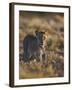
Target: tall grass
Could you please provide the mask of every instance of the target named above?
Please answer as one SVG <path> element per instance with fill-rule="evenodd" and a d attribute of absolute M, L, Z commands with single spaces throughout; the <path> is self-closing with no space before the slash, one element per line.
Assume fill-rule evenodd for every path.
<path fill-rule="evenodd" d="M 19 77 L 20 79 L 33 78 L 39 78 L 54 77 L 63 77 L 64 75 L 64 15 L 59 13 L 60 14 L 56 13 L 47 13 L 27 12 L 20 11 L 19 20 L 19 62 L 20 60 L 19 65 Z M 35 31 L 38 27 L 39 31 L 45 31 L 47 34 L 47 41 L 46 50 L 48 57 L 48 59 L 46 63 L 42 62 L 38 62 L 34 60 L 31 60 L 31 62 L 26 64 L 24 63 L 23 62 L 23 40 L 27 34 L 31 34 L 34 35 L 35 33 Z"/>

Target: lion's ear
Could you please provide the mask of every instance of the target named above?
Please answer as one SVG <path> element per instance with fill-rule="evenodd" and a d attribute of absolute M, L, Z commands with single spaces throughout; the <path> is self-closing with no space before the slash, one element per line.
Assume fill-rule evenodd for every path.
<path fill-rule="evenodd" d="M 40 27 L 36 27 L 35 34 L 38 35 Z"/>
<path fill-rule="evenodd" d="M 44 30 L 43 32 L 40 33 L 45 34 Z"/>
<path fill-rule="evenodd" d="M 36 29 L 35 34 L 38 35 L 38 30 L 37 31 Z"/>

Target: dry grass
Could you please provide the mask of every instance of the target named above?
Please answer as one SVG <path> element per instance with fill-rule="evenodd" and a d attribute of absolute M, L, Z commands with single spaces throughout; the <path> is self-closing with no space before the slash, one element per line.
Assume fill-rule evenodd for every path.
<path fill-rule="evenodd" d="M 38 78 L 53 77 L 63 77 L 64 75 L 64 28 L 63 30 L 64 26 L 64 16 L 63 14 L 53 13 L 39 13 L 35 12 L 37 13 L 33 12 L 20 12 L 19 27 L 20 31 L 19 29 L 19 52 L 20 56 L 18 57 L 20 57 L 19 70 L 19 77 L 20 79 L 33 78 Z M 22 62 L 23 58 L 23 41 L 24 37 L 28 34 L 33 34 L 34 36 L 36 28 L 39 28 L 40 31 L 44 31 L 47 32 L 48 36 L 47 43 L 46 51 L 47 50 L 48 59 L 46 63 L 42 62 L 37 62 L 33 60 L 30 63 L 26 64 Z"/>
<path fill-rule="evenodd" d="M 57 54 L 55 54 L 51 52 L 51 53 L 48 54 L 49 58 L 48 56 L 48 62 L 47 63 L 39 62 L 31 61 L 31 62 L 26 64 L 21 62 L 20 63 L 20 76 L 21 80 L 23 78 L 37 78 L 50 77 L 57 77 L 61 76 L 62 78 L 63 74 L 63 65 L 64 61 L 63 63 L 64 58 L 61 56 Z"/>

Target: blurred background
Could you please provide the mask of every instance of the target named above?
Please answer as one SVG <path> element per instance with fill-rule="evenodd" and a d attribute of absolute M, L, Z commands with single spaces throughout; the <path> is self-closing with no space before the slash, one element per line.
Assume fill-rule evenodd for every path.
<path fill-rule="evenodd" d="M 64 75 L 64 14 L 62 13 L 58 13 L 42 12 L 36 12 L 32 11 L 34 12 L 29 11 L 25 12 L 27 11 L 20 11 L 19 14 L 19 60 L 20 58 L 19 62 L 20 60 L 19 67 L 19 77 L 20 79 L 33 78 L 38 78 L 53 77 L 63 77 Z M 40 64 L 40 63 L 32 61 L 30 64 L 25 64 L 20 62 L 23 60 L 23 41 L 26 35 L 30 34 L 34 35 L 35 33 L 35 31 L 38 27 L 39 29 L 39 31 L 43 31 L 47 32 L 48 36 L 47 34 L 48 39 L 47 42 L 47 48 L 46 46 L 48 53 L 48 62 L 47 66 L 43 65 L 42 67 Z"/>

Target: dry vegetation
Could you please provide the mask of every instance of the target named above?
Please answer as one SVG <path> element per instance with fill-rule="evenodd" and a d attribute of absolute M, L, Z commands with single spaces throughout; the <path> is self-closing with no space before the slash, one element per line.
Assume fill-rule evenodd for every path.
<path fill-rule="evenodd" d="M 37 12 L 39 13 L 35 12 L 24 12 L 20 11 L 19 24 L 19 30 L 20 28 L 19 33 L 19 55 L 20 59 L 19 68 L 19 77 L 20 79 L 33 78 L 54 77 L 63 77 L 64 75 L 64 15 L 61 13 L 57 14 L 59 13 L 45 13 Z M 48 62 L 45 64 L 40 62 L 36 62 L 33 60 L 28 64 L 22 63 L 23 59 L 23 41 L 24 37 L 28 34 L 35 34 L 35 31 L 38 27 L 40 31 L 43 31 L 47 32 L 48 36 L 47 34 L 48 37 L 46 51 L 47 49 L 48 58 Z"/>

